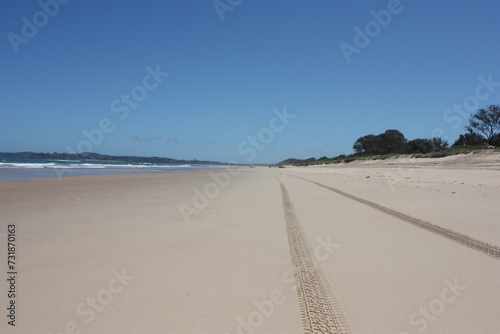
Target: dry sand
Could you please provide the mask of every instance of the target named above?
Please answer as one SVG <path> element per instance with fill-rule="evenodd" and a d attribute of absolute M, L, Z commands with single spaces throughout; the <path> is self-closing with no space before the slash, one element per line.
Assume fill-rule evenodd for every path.
<path fill-rule="evenodd" d="M 0 251 L 2 276 L 7 278 L 7 224 L 16 225 L 16 328 L 7 324 L 8 281 L 3 278 L 0 287 L 2 317 L 0 333 L 301 333 L 308 327 L 336 316 L 334 321 L 325 321 L 323 332 L 333 331 L 335 324 L 343 330 L 342 318 L 352 333 L 500 333 L 500 268 L 498 259 L 418 227 L 296 176 L 305 178 L 494 245 L 500 245 L 500 164 L 462 164 L 427 166 L 411 162 L 390 165 L 386 161 L 366 164 L 299 168 L 245 168 L 216 184 L 210 173 L 227 173 L 203 171 L 165 174 L 104 175 L 68 177 L 61 182 L 56 179 L 0 180 Z M 186 221 L 179 208 L 199 210 Z"/>

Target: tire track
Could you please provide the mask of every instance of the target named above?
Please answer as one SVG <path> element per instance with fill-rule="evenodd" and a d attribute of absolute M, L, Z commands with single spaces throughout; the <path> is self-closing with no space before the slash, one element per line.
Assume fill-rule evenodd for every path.
<path fill-rule="evenodd" d="M 281 189 L 284 211 L 291 257 L 299 302 L 300 312 L 305 333 L 348 333 L 348 327 L 336 302 L 332 295 L 327 281 L 317 265 L 313 257 L 304 233 L 296 216 L 293 204 L 286 188 L 282 182 L 278 179 Z"/>
<path fill-rule="evenodd" d="M 397 211 L 388 208 L 378 204 L 361 198 L 344 192 L 335 188 L 310 180 L 295 175 L 291 175 L 303 180 L 317 185 L 332 191 L 343 196 L 366 205 L 380 211 L 390 215 L 418 227 L 458 243 L 469 248 L 479 251 L 496 259 L 500 259 L 500 247 L 482 241 L 452 230 L 418 219 Z"/>

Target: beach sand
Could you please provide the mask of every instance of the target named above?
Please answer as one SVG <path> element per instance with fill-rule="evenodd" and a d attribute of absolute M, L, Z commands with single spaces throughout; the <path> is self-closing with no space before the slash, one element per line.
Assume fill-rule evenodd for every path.
<path fill-rule="evenodd" d="M 16 233 L 16 317 L 15 328 L 7 324 L 9 282 L 5 278 L 0 285 L 2 317 L 0 333 L 303 333 L 305 328 L 324 326 L 323 332 L 334 332 L 333 327 L 355 333 L 498 333 L 500 326 L 500 266 L 497 258 L 421 228 L 307 180 L 321 184 L 493 245 L 500 245 L 500 166 L 474 168 L 468 165 L 438 168 L 418 165 L 411 162 L 388 165 L 387 161 L 368 165 L 323 166 L 302 168 L 241 168 L 235 176 L 224 170 L 158 174 L 102 175 L 0 181 L 0 250 L 3 276 L 7 278 L 7 243 L 8 225 L 15 225 Z"/>

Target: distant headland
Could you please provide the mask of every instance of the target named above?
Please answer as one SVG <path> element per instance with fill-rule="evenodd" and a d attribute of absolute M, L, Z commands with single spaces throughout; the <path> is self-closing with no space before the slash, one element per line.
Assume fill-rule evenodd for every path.
<path fill-rule="evenodd" d="M 112 156 L 89 152 L 77 153 L 73 154 L 71 153 L 42 153 L 26 152 L 8 153 L 0 152 L 0 157 L 7 158 L 32 159 L 68 160 L 93 161 L 125 162 L 132 163 L 178 164 L 189 164 L 212 165 L 229 165 L 229 163 L 224 163 L 215 161 L 191 160 L 179 160 L 170 158 L 153 156 L 152 157 L 130 156 Z"/>

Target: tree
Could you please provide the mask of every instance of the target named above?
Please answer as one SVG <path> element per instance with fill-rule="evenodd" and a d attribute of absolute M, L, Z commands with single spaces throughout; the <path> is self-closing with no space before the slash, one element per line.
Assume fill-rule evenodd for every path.
<path fill-rule="evenodd" d="M 499 134 L 495 136 L 490 140 L 489 144 L 492 145 L 499 147 L 500 147 L 500 134 Z"/>
<path fill-rule="evenodd" d="M 364 149 L 363 145 L 364 139 L 366 136 L 362 137 L 361 137 L 356 140 L 353 145 L 353 150 L 357 153 L 363 153 Z"/>
<path fill-rule="evenodd" d="M 479 133 L 483 135 L 487 142 L 490 142 L 496 135 L 500 134 L 500 105 L 491 105 L 484 109 L 479 109 L 476 113 L 472 115 L 469 121 L 469 125 L 464 128 L 471 133 Z"/>
<path fill-rule="evenodd" d="M 432 139 L 434 146 L 434 151 L 436 152 L 444 150 L 448 148 L 449 146 L 448 142 L 442 138 L 438 137 L 437 137 L 432 138 Z"/>
<path fill-rule="evenodd" d="M 469 146 L 483 145 L 484 141 L 485 143 L 485 138 L 479 134 L 472 132 L 469 131 L 468 133 L 462 134 L 459 137 L 453 144 L 452 146 L 466 145 Z"/>
<path fill-rule="evenodd" d="M 372 134 L 361 137 L 353 144 L 353 149 L 359 154 L 372 154 L 376 155 L 394 153 L 406 153 L 406 140 L 404 136 L 400 131 L 396 130 L 388 130 L 383 133 L 378 135 L 374 135 Z"/>
<path fill-rule="evenodd" d="M 396 130 L 386 130 L 383 134 L 379 135 L 382 141 L 382 146 L 385 154 L 394 153 L 406 153 L 406 145 L 407 141 L 404 136 L 400 131 Z"/>
<path fill-rule="evenodd" d="M 368 146 L 370 146 L 370 142 L 375 136 L 372 134 L 368 135 L 366 135 L 357 139 L 353 145 L 353 148 L 355 152 L 360 154 L 364 153 L 366 154 L 368 150 Z"/>
<path fill-rule="evenodd" d="M 384 152 L 382 146 L 380 134 L 376 136 L 372 134 L 365 136 L 361 137 L 354 143 L 353 148 L 357 153 L 364 154 L 383 154 Z"/>
<path fill-rule="evenodd" d="M 415 139 L 408 142 L 408 153 L 427 153 L 432 152 L 436 149 L 435 148 L 433 140 L 429 139 Z"/>

